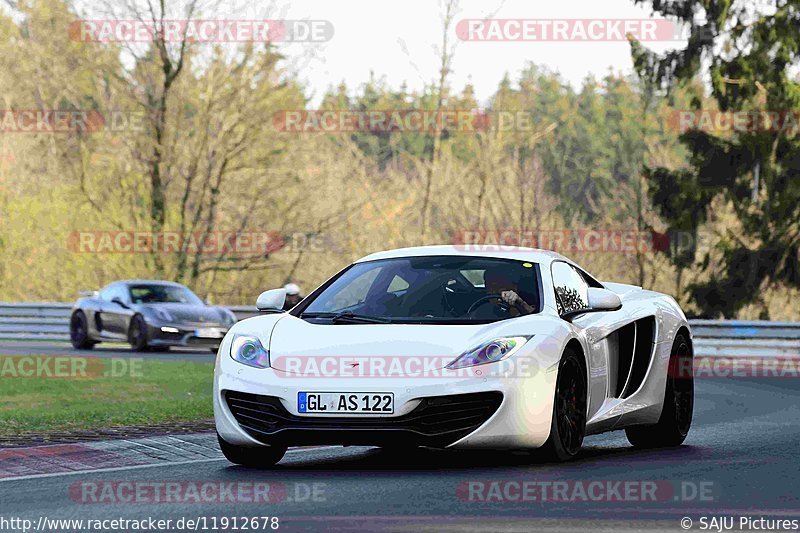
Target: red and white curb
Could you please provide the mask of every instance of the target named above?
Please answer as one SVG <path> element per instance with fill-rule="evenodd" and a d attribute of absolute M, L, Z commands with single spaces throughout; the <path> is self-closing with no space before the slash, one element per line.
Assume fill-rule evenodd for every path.
<path fill-rule="evenodd" d="M 194 434 L 128 439 L 120 439 L 72 444 L 60 444 L 29 447 L 0 449 L 0 481 L 8 479 L 17 479 L 71 473 L 115 470 L 172 464 L 181 464 L 225 460 L 218 447 L 215 433 Z"/>

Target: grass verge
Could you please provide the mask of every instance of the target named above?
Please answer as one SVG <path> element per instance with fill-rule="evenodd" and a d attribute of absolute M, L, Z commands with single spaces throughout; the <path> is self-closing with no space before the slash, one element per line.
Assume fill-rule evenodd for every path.
<path fill-rule="evenodd" d="M 144 359 L 108 359 L 91 357 L 77 358 L 6 356 L 0 358 L 0 436 L 18 435 L 24 433 L 81 430 L 114 426 L 153 424 L 201 420 L 212 417 L 212 395 L 213 363 L 175 362 L 156 361 Z"/>

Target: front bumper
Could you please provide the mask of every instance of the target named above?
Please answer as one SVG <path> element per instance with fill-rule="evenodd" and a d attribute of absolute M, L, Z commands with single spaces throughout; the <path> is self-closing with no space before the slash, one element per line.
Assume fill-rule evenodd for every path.
<path fill-rule="evenodd" d="M 373 417 L 320 416 L 304 417 L 293 415 L 284 408 L 279 398 L 231 391 L 225 391 L 225 403 L 242 430 L 258 441 L 273 445 L 310 445 L 333 444 L 358 445 L 395 445 L 444 447 L 468 435 L 488 420 L 497 410 L 503 399 L 502 393 L 495 391 L 488 392 L 423 398 L 411 412 L 401 416 L 381 418 Z"/>
<path fill-rule="evenodd" d="M 245 366 L 224 355 L 218 355 L 214 383 L 214 409 L 217 431 L 226 442 L 240 446 L 334 444 L 373 445 L 402 444 L 437 447 L 511 449 L 537 448 L 546 442 L 550 432 L 558 360 L 534 351 L 526 355 L 518 354 L 513 357 L 536 358 L 538 370 L 525 376 L 492 374 L 490 365 L 482 365 L 482 374 L 468 377 L 446 370 L 434 378 L 309 378 L 271 368 L 259 369 Z M 390 415 L 326 415 L 299 413 L 297 403 L 298 393 L 312 391 L 394 393 L 396 411 Z"/>
<path fill-rule="evenodd" d="M 214 324 L 198 326 L 190 325 L 180 325 L 170 324 L 168 325 L 148 325 L 148 343 L 154 346 L 180 346 L 206 348 L 214 348 L 219 346 L 228 330 L 229 326 L 225 325 Z M 201 332 L 204 330 L 213 330 L 213 332 Z"/>

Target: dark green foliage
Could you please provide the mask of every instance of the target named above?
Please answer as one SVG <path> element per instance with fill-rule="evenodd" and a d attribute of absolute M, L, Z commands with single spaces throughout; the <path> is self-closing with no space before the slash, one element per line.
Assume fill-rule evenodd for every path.
<path fill-rule="evenodd" d="M 695 131 L 683 133 L 681 140 L 691 153 L 690 170 L 649 169 L 647 173 L 654 205 L 671 229 L 695 233 L 699 225 L 705 222 L 714 199 L 721 198 L 731 205 L 742 228 L 722 236 L 699 262 L 709 274 L 709 281 L 687 286 L 691 298 L 705 315 L 731 317 L 747 303 L 760 301 L 765 288 L 772 286 L 800 287 L 798 268 L 800 240 L 800 140 L 797 129 L 752 128 L 724 133 Z M 631 43 L 635 68 L 645 82 L 670 92 L 699 78 L 710 80 L 710 95 L 721 111 L 773 111 L 783 115 L 800 112 L 800 89 L 796 75 L 800 42 L 800 4 L 795 0 L 776 0 L 769 5 L 747 1 L 691 1 L 671 2 L 634 0 L 652 7 L 656 15 L 672 17 L 690 27 L 691 35 L 686 47 L 658 56 L 636 42 Z M 694 259 L 694 249 L 673 250 L 672 260 L 679 266 L 687 266 Z M 694 100 L 694 108 L 701 107 L 700 100 Z M 764 305 L 763 318 L 769 317 Z"/>

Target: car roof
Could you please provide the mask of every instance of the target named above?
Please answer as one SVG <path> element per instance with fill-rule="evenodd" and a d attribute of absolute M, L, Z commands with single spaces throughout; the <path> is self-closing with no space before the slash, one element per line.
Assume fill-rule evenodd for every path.
<path fill-rule="evenodd" d="M 361 258 L 355 263 L 384 259 L 407 257 L 432 256 L 449 256 L 482 257 L 521 260 L 547 265 L 556 260 L 561 260 L 572 263 L 569 259 L 553 251 L 532 248 L 490 244 L 465 244 L 461 245 L 439 245 L 412 247 L 377 252 Z"/>
<path fill-rule="evenodd" d="M 184 285 L 176 282 L 164 280 L 133 279 L 129 279 L 127 280 L 121 280 L 110 283 L 109 285 L 116 284 L 125 284 L 129 285 L 136 284 L 143 284 L 162 285 L 184 287 Z"/>

